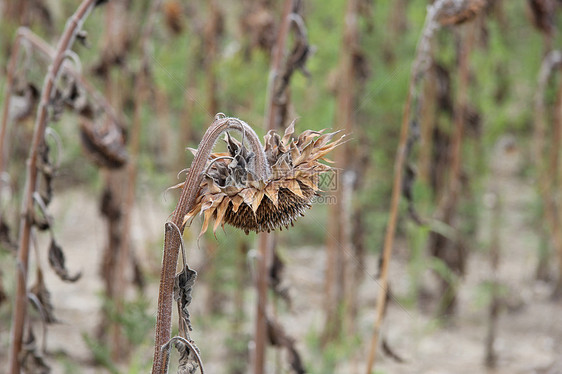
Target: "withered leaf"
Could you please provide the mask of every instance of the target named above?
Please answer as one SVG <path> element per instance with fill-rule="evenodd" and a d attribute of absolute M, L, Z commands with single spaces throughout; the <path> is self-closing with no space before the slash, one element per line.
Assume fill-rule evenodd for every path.
<path fill-rule="evenodd" d="M 2 279 L 2 274 L 0 271 L 0 305 L 4 303 L 7 299 L 7 295 L 5 291 Z"/>
<path fill-rule="evenodd" d="M 70 276 L 68 271 L 65 266 L 65 255 L 61 248 L 53 238 L 50 245 L 48 257 L 49 263 L 51 267 L 59 277 L 62 280 L 66 282 L 75 282 L 82 276 L 81 272 L 79 272 L 73 276 Z"/>
<path fill-rule="evenodd" d="M 0 217 L 0 246 L 4 247 L 12 251 L 16 251 L 17 247 L 16 243 L 13 239 L 10 234 L 10 228 L 1 214 Z"/>
<path fill-rule="evenodd" d="M 133 268 L 133 284 L 137 287 L 139 291 L 144 291 L 146 284 L 146 277 L 144 273 L 138 257 L 135 251 L 131 251 L 131 264 Z"/>
<path fill-rule="evenodd" d="M 527 2 L 529 7 L 531 11 L 531 15 L 533 23 L 540 31 L 548 35 L 552 35 L 556 30 L 556 16 L 555 18 L 557 5 L 555 0 L 529 0 Z"/>
<path fill-rule="evenodd" d="M 44 322 L 48 324 L 57 323 L 58 321 L 54 314 L 54 308 L 51 302 L 50 292 L 48 291 L 44 282 L 44 277 L 41 269 L 37 267 L 37 275 L 35 284 L 31 288 L 29 292 L 34 295 L 35 298 L 39 305 L 32 303 L 36 308 L 40 308 L 39 312 L 44 320 Z"/>
<path fill-rule="evenodd" d="M 382 338 L 382 352 L 391 358 L 395 361 L 399 363 L 403 363 L 406 361 L 394 351 L 389 344 L 386 338 Z"/>
<path fill-rule="evenodd" d="M 120 217 L 122 213 L 120 205 L 110 188 L 106 187 L 102 194 L 100 205 L 100 213 L 110 221 L 117 221 Z"/>
<path fill-rule="evenodd" d="M 413 195 L 413 188 L 416 178 L 416 174 L 411 164 L 407 164 L 405 168 L 404 173 L 402 184 L 402 194 L 407 202 L 408 206 L 408 212 L 411 219 L 417 224 L 421 225 L 423 222 L 416 210 L 415 207 Z"/>
<path fill-rule="evenodd" d="M 49 205 L 52 199 L 53 193 L 53 189 L 52 185 L 53 179 L 55 172 L 55 167 L 52 163 L 50 157 L 50 148 L 46 142 L 43 142 L 39 149 L 38 168 L 41 174 L 41 178 L 39 181 L 39 185 L 38 190 L 42 200 L 45 206 Z"/>
<path fill-rule="evenodd" d="M 105 130 L 100 129 L 94 122 L 83 117 L 80 125 L 81 143 L 86 154 L 97 166 L 104 167 L 111 169 L 116 169 L 122 167 L 127 162 L 128 156 L 125 145 L 125 138 L 123 133 L 116 124 Z"/>
<path fill-rule="evenodd" d="M 87 31 L 83 30 L 80 30 L 76 35 L 76 39 L 80 44 L 86 48 L 90 48 L 91 46 L 88 39 L 88 35 Z"/>
<path fill-rule="evenodd" d="M 40 231 L 45 231 L 50 229 L 51 227 L 49 220 L 45 217 L 41 216 L 40 218 L 37 214 L 33 214 L 33 225 Z"/>
<path fill-rule="evenodd" d="M 188 347 L 185 343 L 178 339 L 174 344 L 180 355 L 178 369 L 176 374 L 194 374 L 200 367 L 195 355 L 191 348 Z M 193 341 L 190 341 L 196 350 L 198 350 Z M 199 354 L 199 350 L 197 353 Z"/>
<path fill-rule="evenodd" d="M 177 35 L 181 34 L 184 28 L 184 13 L 182 5 L 179 1 L 175 0 L 166 1 L 163 5 L 163 11 L 165 16 L 166 24 L 169 29 L 173 35 Z"/>
<path fill-rule="evenodd" d="M 23 89 L 18 92 L 14 92 L 10 98 L 10 102 L 8 110 L 8 116 L 11 121 L 20 122 L 26 119 L 33 117 L 36 109 L 39 96 L 39 91 L 36 86 L 28 82 Z"/>
<path fill-rule="evenodd" d="M 301 357 L 295 346 L 295 341 L 292 337 L 288 336 L 283 327 L 276 321 L 268 317 L 267 318 L 267 331 L 270 342 L 273 346 L 285 348 L 287 350 L 288 356 L 289 364 L 293 372 L 298 374 L 302 374 L 306 373 Z"/>
<path fill-rule="evenodd" d="M 82 116 L 91 120 L 93 120 L 95 113 L 95 109 L 88 97 L 85 89 L 80 86 L 79 85 L 74 78 L 69 78 L 69 82 L 67 86 L 63 89 L 63 99 L 68 109 L 69 109 Z"/>
<path fill-rule="evenodd" d="M 283 260 L 279 255 L 277 248 L 275 248 L 273 252 L 273 257 L 269 272 L 269 279 L 270 285 L 275 294 L 281 298 L 286 302 L 289 307 L 291 307 L 291 300 L 288 287 L 283 285 L 283 275 L 285 264 Z"/>
<path fill-rule="evenodd" d="M 31 328 L 29 326 L 27 334 L 27 337 L 25 338 L 21 354 L 21 368 L 23 373 L 44 374 L 48 374 L 51 372 L 51 368 L 47 364 L 44 359 L 44 358 L 38 351 L 35 337 Z"/>
<path fill-rule="evenodd" d="M 179 309 L 181 312 L 181 317 L 185 322 L 191 332 L 192 328 L 190 319 L 190 315 L 188 308 L 192 300 L 192 289 L 196 280 L 197 275 L 197 271 L 190 269 L 186 264 L 184 268 L 180 273 L 175 276 L 174 285 L 174 299 L 178 304 Z"/>

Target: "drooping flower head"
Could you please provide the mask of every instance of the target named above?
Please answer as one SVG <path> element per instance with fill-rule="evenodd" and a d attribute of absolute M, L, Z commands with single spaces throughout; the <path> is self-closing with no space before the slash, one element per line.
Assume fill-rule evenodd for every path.
<path fill-rule="evenodd" d="M 312 199 L 319 193 L 319 174 L 333 171 L 331 167 L 319 161 L 343 141 L 343 136 L 336 138 L 336 133 L 307 130 L 294 138 L 294 121 L 285 131 L 282 137 L 274 131 L 269 131 L 265 137 L 265 147 L 258 149 L 246 146 L 256 143 L 248 140 L 256 133 L 243 131 L 241 141 L 236 140 L 227 132 L 224 139 L 227 145 L 228 153 L 211 153 L 200 186 L 200 191 L 193 207 L 185 216 L 184 224 L 198 214 L 205 216 L 200 236 L 207 230 L 211 219 L 215 220 L 213 231 L 225 223 L 244 230 L 247 235 L 250 231 L 259 232 L 266 232 L 291 225 L 296 218 L 303 215 L 305 210 L 311 206 Z M 265 159 L 266 165 L 257 165 L 258 161 Z M 256 152 L 260 152 L 263 157 L 256 157 Z"/>

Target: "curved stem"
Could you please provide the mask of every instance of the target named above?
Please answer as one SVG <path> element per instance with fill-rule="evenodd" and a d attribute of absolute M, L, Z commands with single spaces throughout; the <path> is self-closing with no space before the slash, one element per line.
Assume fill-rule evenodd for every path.
<path fill-rule="evenodd" d="M 186 175 L 186 181 L 171 220 L 180 230 L 173 230 L 171 225 L 166 225 L 163 255 L 162 268 L 160 280 L 153 365 L 151 374 L 166 374 L 168 367 L 168 352 L 160 350 L 169 340 L 171 335 L 173 296 L 173 287 L 182 234 L 185 227 L 183 223 L 184 216 L 193 208 L 198 195 L 206 165 L 215 144 L 223 133 L 230 130 L 236 130 L 242 132 L 256 158 L 255 172 L 259 179 L 269 179 L 271 172 L 264 150 L 256 133 L 247 123 L 236 118 L 226 117 L 220 113 L 216 115 L 215 120 L 203 136 L 192 164 Z"/>
<path fill-rule="evenodd" d="M 399 142 L 394 167 L 394 175 L 388 223 L 385 234 L 379 280 L 380 289 L 377 297 L 376 314 L 367 362 L 366 374 L 370 374 L 374 366 L 379 339 L 388 293 L 388 268 L 392 253 L 398 215 L 398 206 L 400 199 L 400 194 L 403 178 L 403 171 L 406 159 L 406 153 L 411 107 L 416 87 L 426 71 L 431 61 L 430 46 L 434 33 L 439 27 L 436 19 L 447 0 L 438 0 L 428 7 L 426 19 L 417 48 L 415 59 L 413 63 L 408 91 L 404 107 Z"/>
<path fill-rule="evenodd" d="M 49 67 L 44 83 L 40 99 L 34 130 L 33 138 L 29 156 L 27 162 L 25 190 L 21 210 L 19 245 L 17 257 L 17 276 L 12 328 L 11 333 L 11 341 L 9 358 L 10 362 L 9 369 L 11 374 L 20 374 L 19 354 L 22 348 L 23 334 L 26 316 L 27 301 L 26 292 L 30 237 L 32 225 L 31 213 L 33 205 L 33 194 L 36 189 L 38 171 L 37 164 L 39 149 L 44 140 L 44 135 L 48 120 L 48 110 L 49 102 L 55 87 L 56 78 L 62 67 L 66 56 L 66 52 L 72 45 L 76 37 L 76 33 L 80 30 L 86 18 L 95 5 L 96 0 L 84 0 L 73 15 L 67 22 L 65 29 L 61 37 L 52 63 Z"/>

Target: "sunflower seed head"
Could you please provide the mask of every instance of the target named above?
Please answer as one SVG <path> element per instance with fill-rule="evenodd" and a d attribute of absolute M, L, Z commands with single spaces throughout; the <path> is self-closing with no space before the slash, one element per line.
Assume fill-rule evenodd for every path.
<path fill-rule="evenodd" d="M 213 231 L 226 223 L 246 231 L 267 232 L 292 225 L 295 219 L 304 215 L 305 210 L 311 207 L 312 198 L 319 192 L 318 182 L 320 173 L 333 171 L 330 166 L 318 162 L 343 141 L 343 136 L 338 138 L 336 133 L 307 130 L 294 139 L 294 122 L 285 131 L 283 137 L 271 130 L 265 137 L 264 151 L 271 170 L 271 176 L 265 180 L 258 178 L 255 171 L 256 156 L 244 145 L 244 138 L 241 143 L 227 133 L 225 137 L 228 153 L 212 153 L 194 208 L 185 216 L 184 223 L 190 220 L 199 213 L 205 217 L 200 236 L 207 230 L 211 219 L 215 221 Z"/>

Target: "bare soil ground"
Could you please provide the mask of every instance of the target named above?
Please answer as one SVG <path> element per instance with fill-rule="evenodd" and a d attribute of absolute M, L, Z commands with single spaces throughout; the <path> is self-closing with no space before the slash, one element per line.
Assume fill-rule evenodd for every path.
<path fill-rule="evenodd" d="M 519 176 L 520 156 L 516 151 L 499 158 L 486 189 L 497 188 L 503 203 L 501 237 L 502 258 L 497 278 L 508 290 L 506 297 L 508 304 L 502 311 L 499 320 L 496 348 L 499 359 L 496 370 L 487 370 L 484 365 L 484 344 L 488 320 L 487 304 L 482 302 L 481 284 L 491 278 L 487 245 L 490 235 L 490 208 L 482 210 L 477 250 L 471 254 L 466 276 L 462 283 L 459 300 L 458 317 L 450 324 L 442 325 L 429 313 L 420 312 L 418 308 L 405 308 L 396 301 L 390 304 L 383 332 L 395 352 L 406 360 L 401 364 L 381 354 L 376 368 L 382 373 L 466 374 L 471 373 L 516 374 L 562 374 L 560 362 L 562 335 L 562 306 L 549 300 L 550 286 L 534 279 L 538 241 L 529 221 L 532 217 L 528 209 L 535 199 L 534 187 Z M 46 281 L 50 288 L 57 315 L 62 322 L 49 328 L 48 345 L 49 352 L 63 351 L 76 363 L 82 373 L 106 373 L 105 369 L 91 365 L 91 353 L 81 337 L 84 332 L 94 335 L 101 303 L 100 293 L 103 286 L 98 275 L 105 238 L 105 227 L 98 214 L 97 198 L 76 190 L 70 190 L 56 197 L 53 207 L 59 239 L 66 249 L 68 269 L 83 271 L 83 278 L 76 284 L 64 284 L 48 270 Z M 282 314 L 281 319 L 288 330 L 297 340 L 306 362 L 314 363 L 317 358 L 307 345 L 311 335 L 319 334 L 323 327 L 323 282 L 324 250 L 306 247 L 285 251 L 288 261 L 287 276 L 294 302 L 292 314 Z M 133 237 L 143 262 L 152 274 L 157 274 L 160 264 L 160 253 L 163 224 L 169 213 L 159 197 L 155 199 L 142 198 L 136 211 Z M 377 259 L 369 255 L 364 282 L 361 289 L 361 308 L 356 326 L 363 343 L 350 359 L 335 366 L 333 373 L 364 373 L 367 348 L 374 319 L 375 303 L 378 287 L 374 277 Z M 196 284 L 192 313 L 195 330 L 193 336 L 202 350 L 207 373 L 223 373 L 226 366 L 225 324 L 198 326 L 198 315 L 204 314 L 202 298 L 207 291 L 205 283 Z M 402 300 L 412 285 L 407 270 L 407 249 L 398 247 L 391 265 L 390 280 L 396 300 Z M 0 326 L 1 362 L 5 361 L 10 326 Z M 246 300 L 249 319 L 245 326 L 251 332 L 253 308 L 253 292 L 248 290 Z M 197 269 L 203 260 L 201 251 L 191 249 L 192 266 Z M 147 288 L 147 296 L 154 305 L 157 296 L 155 283 Z M 54 373 L 69 372 L 60 364 L 55 364 Z M 228 239 L 222 236 L 220 246 L 229 246 Z M 151 352 L 147 345 L 145 354 L 150 358 Z M 41 261 L 47 266 L 46 257 Z"/>

